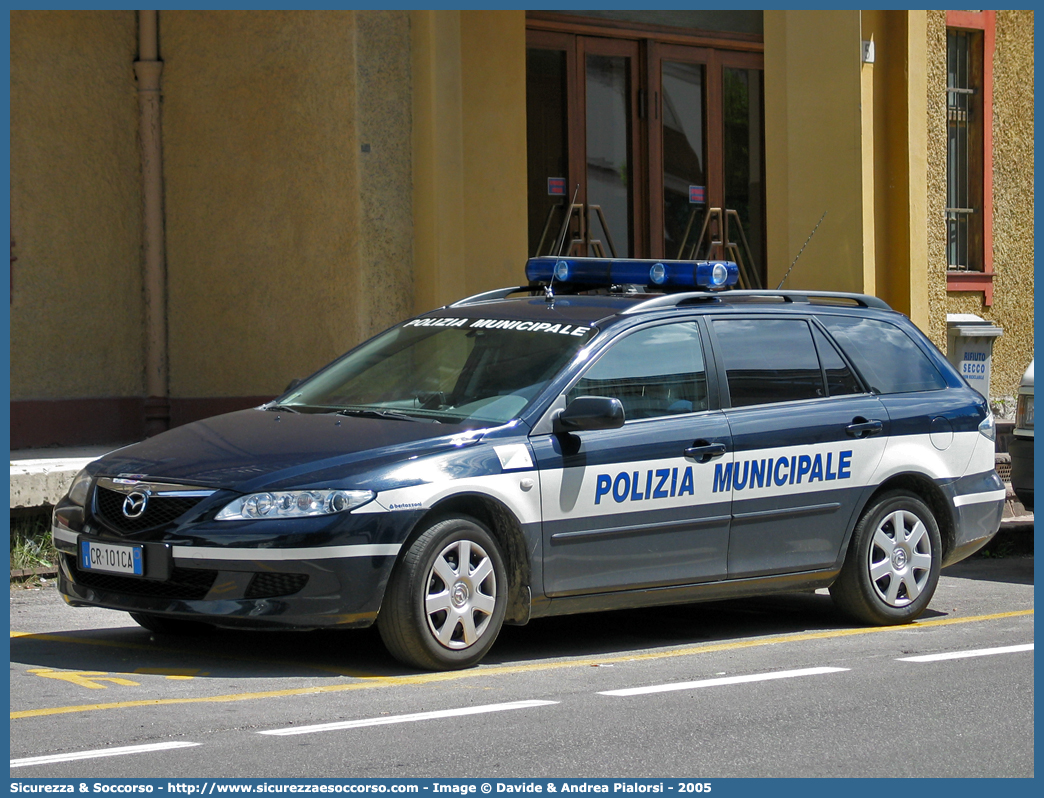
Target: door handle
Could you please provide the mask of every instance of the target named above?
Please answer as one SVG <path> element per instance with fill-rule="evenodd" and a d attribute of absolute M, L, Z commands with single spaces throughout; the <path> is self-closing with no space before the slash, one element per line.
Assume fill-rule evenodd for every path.
<path fill-rule="evenodd" d="M 872 436 L 883 432 L 883 423 L 879 420 L 870 420 L 860 417 L 856 417 L 850 425 L 846 426 L 846 432 L 849 436 L 857 438 L 863 438 Z"/>
<path fill-rule="evenodd" d="M 683 451 L 686 457 L 693 458 L 702 463 L 707 462 L 714 458 L 724 455 L 727 449 L 724 443 L 711 443 L 705 440 L 697 440 L 692 447 L 687 448 Z"/>

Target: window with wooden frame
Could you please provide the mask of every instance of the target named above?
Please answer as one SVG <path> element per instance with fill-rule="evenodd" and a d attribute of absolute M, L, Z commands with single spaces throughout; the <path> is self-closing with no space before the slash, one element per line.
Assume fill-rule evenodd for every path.
<path fill-rule="evenodd" d="M 947 115 L 946 222 L 947 290 L 983 292 L 986 306 L 992 304 L 992 68 L 995 11 L 947 11 L 946 111 Z"/>
<path fill-rule="evenodd" d="M 558 252 L 640 258 L 740 257 L 722 248 L 720 239 L 733 244 L 749 262 L 750 275 L 763 286 L 765 270 L 764 93 L 763 36 L 759 33 L 673 28 L 630 20 L 596 19 L 533 11 L 527 13 L 527 121 L 530 255 Z M 564 228 L 566 208 L 580 210 Z"/>

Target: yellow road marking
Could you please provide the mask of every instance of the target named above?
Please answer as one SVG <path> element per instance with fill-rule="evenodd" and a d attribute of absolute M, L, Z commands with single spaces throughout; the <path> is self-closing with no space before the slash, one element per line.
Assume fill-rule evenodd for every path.
<path fill-rule="evenodd" d="M 199 669 L 156 668 L 148 667 L 141 667 L 134 670 L 134 674 L 151 675 L 163 675 L 169 680 L 188 680 L 193 679 L 197 676 L 209 675 L 204 673 Z"/>
<path fill-rule="evenodd" d="M 138 682 L 131 681 L 120 677 L 109 676 L 108 672 L 96 671 L 58 671 L 51 669 L 29 669 L 28 672 L 42 677 L 65 681 L 89 689 L 107 689 L 108 685 L 98 684 L 104 681 L 123 686 L 141 686 Z"/>
<path fill-rule="evenodd" d="M 20 632 L 12 630 L 10 634 L 10 638 L 24 638 L 58 642 L 67 642 L 102 646 L 106 647 L 123 648 L 141 650 L 156 650 L 156 647 L 146 644 L 101 640 L 49 633 L 40 633 Z"/>
<path fill-rule="evenodd" d="M 45 642 L 67 643 L 143 651 L 154 653 L 164 653 L 183 656 L 186 652 L 184 648 L 175 649 L 149 644 L 89 638 L 51 633 L 37 633 L 10 631 L 10 638 L 35 640 Z M 317 671 L 355 678 L 367 678 L 370 674 L 298 661 L 275 660 L 241 656 L 215 652 L 205 655 L 211 658 L 244 662 L 249 662 L 298 668 L 305 667 Z"/>
<path fill-rule="evenodd" d="M 680 648 L 671 650 L 613 657 L 598 657 L 522 665 L 480 667 L 472 670 L 389 677 L 373 676 L 360 676 L 360 681 L 347 684 L 201 697 L 144 700 L 36 709 L 10 712 L 11 720 L 17 719 L 89 711 L 151 706 L 210 703 L 220 703 L 271 698 L 308 695 L 402 685 L 419 685 L 447 681 L 546 670 L 670 658 L 786 643 L 951 625 L 1033 615 L 1034 609 L 984 615 L 926 620 L 907 625 L 834 630 L 772 637 Z"/>

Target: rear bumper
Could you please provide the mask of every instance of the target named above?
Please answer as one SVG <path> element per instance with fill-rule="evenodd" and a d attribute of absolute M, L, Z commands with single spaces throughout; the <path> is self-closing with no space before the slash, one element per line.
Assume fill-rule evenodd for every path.
<path fill-rule="evenodd" d="M 943 567 L 953 564 L 970 556 L 985 546 L 999 530 L 1004 508 L 1004 501 L 996 503 L 968 505 L 958 508 L 958 537 L 952 550 L 948 553 L 943 562 Z"/>
<path fill-rule="evenodd" d="M 953 545 L 944 558 L 942 565 L 947 566 L 970 556 L 987 544 L 999 530 L 1005 506 L 1005 486 L 994 470 L 985 473 L 964 477 L 951 485 L 955 527 Z"/>

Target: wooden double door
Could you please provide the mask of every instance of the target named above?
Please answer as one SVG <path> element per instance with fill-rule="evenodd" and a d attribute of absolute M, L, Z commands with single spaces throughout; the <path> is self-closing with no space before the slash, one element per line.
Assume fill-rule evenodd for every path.
<path fill-rule="evenodd" d="M 736 209 L 758 271 L 764 273 L 764 204 L 763 54 L 755 52 L 664 42 L 647 37 L 598 36 L 530 29 L 527 35 L 527 112 L 530 255 L 550 253 L 573 195 L 584 212 L 573 216 L 569 239 L 585 241 L 572 252 L 587 255 L 586 241 L 597 242 L 620 257 L 676 258 L 694 243 L 709 208 Z"/>

